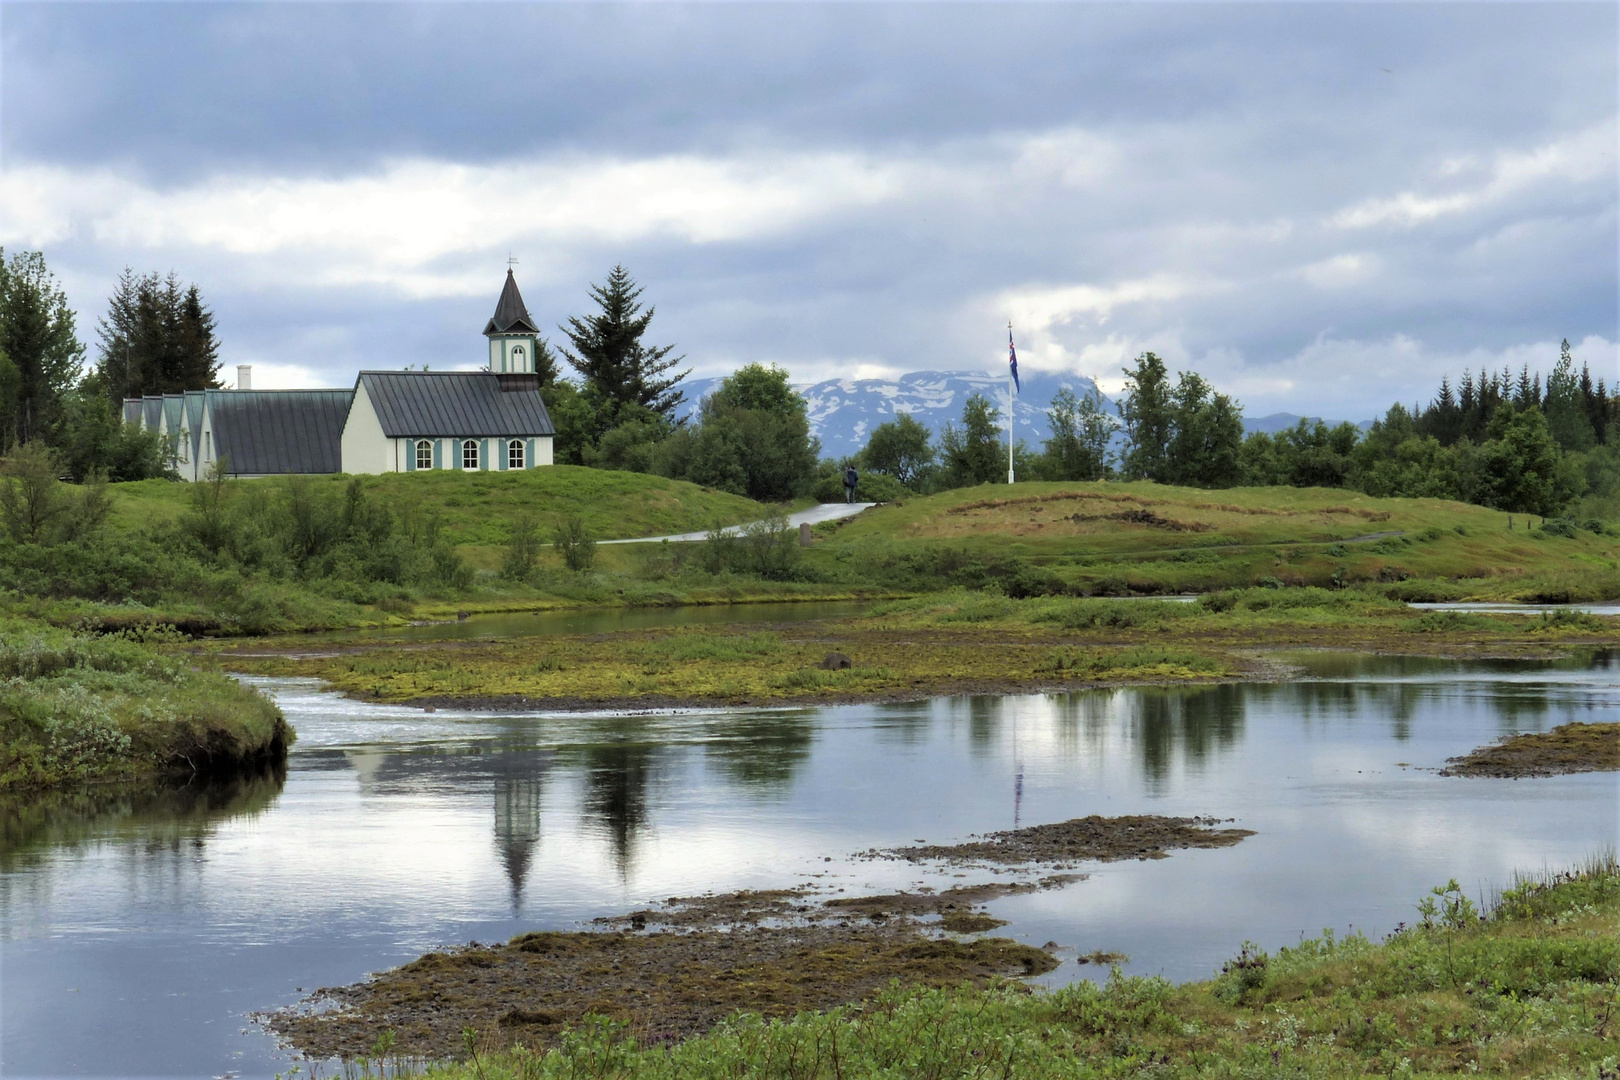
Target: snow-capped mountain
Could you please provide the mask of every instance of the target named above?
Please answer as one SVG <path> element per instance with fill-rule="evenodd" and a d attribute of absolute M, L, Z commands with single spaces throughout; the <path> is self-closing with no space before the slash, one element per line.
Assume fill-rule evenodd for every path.
<path fill-rule="evenodd" d="M 896 379 L 837 379 L 795 387 L 807 401 L 811 432 L 821 440 L 822 456 L 836 458 L 853 454 L 863 447 L 871 430 L 905 412 L 931 430 L 937 439 L 947 421 L 959 424 L 966 399 L 976 391 L 988 398 L 999 410 L 1006 411 L 1007 377 L 978 372 L 919 371 L 903 375 Z M 1016 398 L 1014 435 L 1035 450 L 1050 435 L 1046 414 L 1053 396 L 1065 386 L 1080 397 L 1097 390 L 1092 380 L 1082 376 L 1033 372 L 1022 373 L 1022 393 Z M 719 385 L 721 378 L 693 379 L 681 384 L 686 396 L 681 415 L 694 414 L 699 401 Z"/>

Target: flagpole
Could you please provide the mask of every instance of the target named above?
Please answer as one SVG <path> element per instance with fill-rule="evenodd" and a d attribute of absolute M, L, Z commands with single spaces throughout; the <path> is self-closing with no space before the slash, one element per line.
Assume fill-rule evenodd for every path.
<path fill-rule="evenodd" d="M 1007 433 L 1008 465 L 1008 482 L 1010 486 L 1015 482 L 1014 475 L 1013 440 L 1013 425 L 1015 421 L 1014 408 L 1014 378 L 1012 369 L 1009 363 L 1008 386 L 1008 399 L 1009 403 Z M 1011 325 L 1009 321 L 1009 341 L 1011 341 Z"/>

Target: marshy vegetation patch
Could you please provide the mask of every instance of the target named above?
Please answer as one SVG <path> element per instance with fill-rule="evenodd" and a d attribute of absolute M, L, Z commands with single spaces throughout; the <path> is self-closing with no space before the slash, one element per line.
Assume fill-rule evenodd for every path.
<path fill-rule="evenodd" d="M 1464 756 L 1452 758 L 1439 775 L 1450 776 L 1510 778 L 1544 777 L 1583 772 L 1620 770 L 1620 723 L 1592 723 L 1572 722 L 1542 733 L 1519 734 L 1506 737 L 1495 744 L 1479 748 Z"/>
<path fill-rule="evenodd" d="M 867 852 L 868 857 L 892 858 L 911 862 L 940 861 L 1010 865 L 1037 863 L 1066 865 L 1085 860 L 1106 861 L 1165 858 L 1174 849 L 1227 847 L 1255 834 L 1252 830 L 1216 827 L 1232 819 L 1138 815 L 1107 817 L 1094 815 L 1063 822 L 990 833 L 953 845 L 922 845 Z"/>
<path fill-rule="evenodd" d="M 729 905 L 719 896 L 695 907 L 735 920 L 731 929 L 526 933 L 503 945 L 476 945 L 435 953 L 351 986 L 321 989 L 299 1006 L 259 1017 L 266 1027 L 311 1059 L 356 1058 L 371 1052 L 379 1032 L 394 1031 L 397 1052 L 420 1058 L 449 1058 L 463 1052 L 463 1030 L 473 1028 L 488 1049 L 549 1046 L 591 1014 L 624 1022 L 642 1043 L 672 1043 L 709 1030 L 739 1009 L 775 1018 L 834 1008 L 870 998 L 894 982 L 933 987 L 988 984 L 997 978 L 1038 976 L 1059 965 L 1049 952 L 1003 938 L 953 939 L 930 935 L 931 925 L 903 915 L 886 919 L 818 919 L 777 926 L 751 921 L 762 893 Z M 782 911 L 775 898 L 764 903 L 763 911 Z"/>

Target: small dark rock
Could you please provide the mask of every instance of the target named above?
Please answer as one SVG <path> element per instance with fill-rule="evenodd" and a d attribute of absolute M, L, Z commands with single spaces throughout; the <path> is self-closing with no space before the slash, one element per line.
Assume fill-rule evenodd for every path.
<path fill-rule="evenodd" d="M 456 616 L 458 621 L 464 621 L 471 617 L 471 613 L 464 610 L 458 610 Z"/>
<path fill-rule="evenodd" d="M 828 653 L 819 666 L 822 670 L 845 670 L 852 668 L 852 659 L 845 654 L 837 652 Z"/>

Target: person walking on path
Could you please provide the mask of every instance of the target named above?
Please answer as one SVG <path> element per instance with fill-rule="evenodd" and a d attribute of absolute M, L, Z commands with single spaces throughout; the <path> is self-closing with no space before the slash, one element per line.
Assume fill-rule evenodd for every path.
<path fill-rule="evenodd" d="M 844 485 L 846 489 L 846 503 L 854 504 L 855 499 L 855 493 L 859 480 L 858 472 L 853 466 L 849 466 L 844 473 Z"/>

